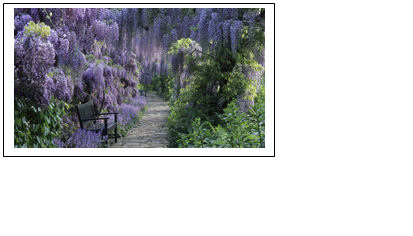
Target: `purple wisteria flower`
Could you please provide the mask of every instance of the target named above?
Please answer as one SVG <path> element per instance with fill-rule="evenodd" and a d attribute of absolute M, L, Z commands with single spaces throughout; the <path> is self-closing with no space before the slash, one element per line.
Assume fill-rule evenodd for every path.
<path fill-rule="evenodd" d="M 73 133 L 66 141 L 63 141 L 59 139 L 54 139 L 54 141 L 55 145 L 59 148 L 97 148 L 101 145 L 102 141 L 102 136 L 100 132 L 98 132 L 88 131 L 83 129 L 79 129 Z"/>
<path fill-rule="evenodd" d="M 26 14 L 20 16 L 19 15 L 15 17 L 14 21 L 15 31 L 16 32 L 23 30 L 24 26 L 28 23 L 33 20 L 31 16 Z"/>
<path fill-rule="evenodd" d="M 241 30 L 243 26 L 242 22 L 237 20 L 237 21 L 232 22 L 232 23 L 230 27 L 230 32 L 231 46 L 232 54 L 236 56 L 238 44 L 241 37 Z"/>
<path fill-rule="evenodd" d="M 55 51 L 52 45 L 48 39 L 40 36 L 32 35 L 28 36 L 20 31 L 17 35 L 14 43 L 15 61 L 15 88 L 16 94 L 30 99 L 40 105 L 48 104 L 51 95 L 45 90 L 44 86 L 46 79 L 46 74 L 53 65 L 54 63 Z"/>
<path fill-rule="evenodd" d="M 118 122 L 123 125 L 127 124 L 133 119 L 138 116 L 140 112 L 146 104 L 146 98 L 142 96 L 134 96 L 136 97 L 132 98 L 128 101 L 130 103 L 122 103 L 119 107 L 118 113 L 119 112 Z"/>

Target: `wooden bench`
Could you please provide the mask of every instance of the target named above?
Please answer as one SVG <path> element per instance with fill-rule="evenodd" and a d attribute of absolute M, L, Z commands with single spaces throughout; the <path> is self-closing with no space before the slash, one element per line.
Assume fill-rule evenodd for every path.
<path fill-rule="evenodd" d="M 117 132 L 117 112 L 101 113 L 97 113 L 93 104 L 90 100 L 88 103 L 82 104 L 77 105 L 77 110 L 78 118 L 80 123 L 80 127 L 89 131 L 101 132 L 102 136 L 107 135 L 110 137 L 109 131 L 110 132 L 114 131 L 114 135 L 115 143 L 117 142 L 118 133 Z M 114 122 L 108 123 L 109 117 L 100 117 L 104 115 L 114 115 Z M 98 123 L 97 120 L 103 120 L 103 123 Z"/>

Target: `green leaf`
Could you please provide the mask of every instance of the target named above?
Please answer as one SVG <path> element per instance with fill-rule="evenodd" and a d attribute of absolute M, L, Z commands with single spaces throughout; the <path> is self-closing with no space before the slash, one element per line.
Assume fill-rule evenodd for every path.
<path fill-rule="evenodd" d="M 50 132 L 49 128 L 46 126 L 44 128 L 44 135 L 47 136 Z"/>

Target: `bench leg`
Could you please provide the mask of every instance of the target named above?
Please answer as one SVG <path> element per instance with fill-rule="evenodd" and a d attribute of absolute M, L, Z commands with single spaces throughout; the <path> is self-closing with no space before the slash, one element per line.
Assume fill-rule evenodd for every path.
<path fill-rule="evenodd" d="M 107 139 L 106 142 L 109 147 L 109 137 L 108 128 L 107 119 L 105 119 L 104 122 L 104 132 L 103 130 L 104 135 L 108 136 L 107 137 Z"/>
<path fill-rule="evenodd" d="M 117 138 L 118 134 L 117 130 L 118 132 L 117 121 L 117 114 L 116 112 L 114 117 L 115 119 L 115 143 L 117 143 Z"/>
<path fill-rule="evenodd" d="M 117 143 L 117 136 L 118 138 L 117 129 L 117 124 L 115 127 L 115 143 Z"/>

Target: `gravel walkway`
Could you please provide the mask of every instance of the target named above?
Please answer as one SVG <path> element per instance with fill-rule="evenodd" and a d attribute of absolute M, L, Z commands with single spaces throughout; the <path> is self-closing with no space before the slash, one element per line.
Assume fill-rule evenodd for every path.
<path fill-rule="evenodd" d="M 131 129 L 125 137 L 119 138 L 117 143 L 112 144 L 110 147 L 113 148 L 166 148 L 168 143 L 166 137 L 167 133 L 167 129 L 166 124 L 170 110 L 169 106 L 166 103 L 162 98 L 155 94 L 152 93 L 147 95 L 147 108 L 142 117 L 138 122 L 135 127 Z"/>

